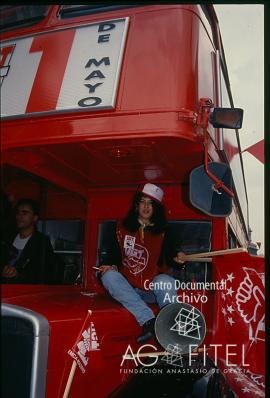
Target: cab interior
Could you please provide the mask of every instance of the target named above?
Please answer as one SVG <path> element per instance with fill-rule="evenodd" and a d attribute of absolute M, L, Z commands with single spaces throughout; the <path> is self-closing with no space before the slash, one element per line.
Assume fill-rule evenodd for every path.
<path fill-rule="evenodd" d="M 91 190 L 88 197 L 83 197 L 78 194 L 67 190 L 33 174 L 11 166 L 5 166 L 3 170 L 3 180 L 4 226 L 5 235 L 14 237 L 16 232 L 15 213 L 14 208 L 17 201 L 22 198 L 32 198 L 39 202 L 41 210 L 37 227 L 39 231 L 49 236 L 52 245 L 59 262 L 61 270 L 60 285 L 80 285 L 93 288 L 102 291 L 100 284 L 96 279 L 96 272 L 91 268 L 110 263 L 111 253 L 116 241 L 116 226 L 118 221 L 126 215 L 136 187 L 122 187 L 108 190 L 104 189 Z M 185 195 L 185 190 L 181 187 L 168 186 L 164 188 L 167 198 L 166 207 L 170 233 L 173 238 L 175 250 L 180 250 L 188 254 L 210 251 L 212 247 L 213 221 L 202 215 L 198 216 L 198 211 L 185 205 L 185 196 L 182 201 L 180 197 Z M 170 273 L 177 279 L 181 281 L 211 281 L 211 263 L 189 262 L 180 268 L 170 267 Z"/>

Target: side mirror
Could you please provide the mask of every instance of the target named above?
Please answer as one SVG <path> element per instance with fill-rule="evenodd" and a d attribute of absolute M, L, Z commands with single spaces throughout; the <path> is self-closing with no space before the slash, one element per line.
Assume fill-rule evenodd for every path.
<path fill-rule="evenodd" d="M 208 175 L 205 170 L 204 165 L 193 169 L 190 175 L 190 201 L 192 205 L 208 215 L 220 217 L 224 217 L 230 215 L 232 208 L 232 197 L 227 194 L 222 188 L 216 189 L 215 187 L 216 183 Z M 220 180 L 231 190 L 232 188 L 232 175 L 231 170 L 228 165 L 223 163 L 211 162 L 208 165 L 208 170 Z"/>
<path fill-rule="evenodd" d="M 242 127 L 243 115 L 243 109 L 237 108 L 214 108 L 213 112 L 210 115 L 209 122 L 216 128 L 240 129 Z"/>

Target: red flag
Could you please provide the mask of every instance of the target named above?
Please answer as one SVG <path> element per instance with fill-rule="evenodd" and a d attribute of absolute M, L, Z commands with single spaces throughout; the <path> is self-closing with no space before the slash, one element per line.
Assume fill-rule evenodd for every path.
<path fill-rule="evenodd" d="M 262 140 L 244 150 L 243 152 L 247 151 L 253 155 L 255 157 L 262 163 L 264 164 L 264 139 L 262 139 Z"/>
<path fill-rule="evenodd" d="M 82 373 L 85 373 L 89 360 L 89 352 L 99 350 L 99 345 L 94 324 L 94 323 L 90 318 L 92 312 L 89 310 L 85 320 L 81 329 L 79 333 L 76 341 L 72 348 L 67 352 L 76 362 L 78 366 Z"/>
<path fill-rule="evenodd" d="M 223 345 L 229 352 L 232 347 L 234 352 L 231 356 L 221 350 L 221 354 L 218 358 L 218 363 L 229 383 L 236 394 L 239 398 L 256 397 L 265 397 L 265 376 L 264 363 L 265 341 L 265 293 L 264 270 L 264 259 L 257 256 L 250 256 L 246 253 L 238 253 L 216 258 L 214 265 L 218 280 L 226 282 L 226 288 L 217 292 L 217 298 L 216 303 L 217 307 L 215 324 L 217 325 L 212 343 Z M 233 362 L 234 365 L 228 366 L 228 362 Z"/>

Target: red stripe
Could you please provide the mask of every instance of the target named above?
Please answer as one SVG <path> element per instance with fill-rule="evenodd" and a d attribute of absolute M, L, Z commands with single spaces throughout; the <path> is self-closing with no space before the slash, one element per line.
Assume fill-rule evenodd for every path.
<path fill-rule="evenodd" d="M 67 30 L 43 35 L 34 38 L 30 51 L 30 53 L 42 51 L 42 55 L 36 76 L 32 88 L 28 103 L 26 109 L 26 113 L 50 111 L 55 109 L 58 99 L 69 56 L 75 33 L 74 29 Z"/>

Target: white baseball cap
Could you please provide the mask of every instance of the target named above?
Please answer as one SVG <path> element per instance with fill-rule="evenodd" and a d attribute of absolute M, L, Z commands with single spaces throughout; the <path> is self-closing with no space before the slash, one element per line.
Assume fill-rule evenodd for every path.
<path fill-rule="evenodd" d="M 162 189 L 155 185 L 150 183 L 148 183 L 144 185 L 142 190 L 141 192 L 146 195 L 155 200 L 161 203 L 164 195 L 164 193 Z"/>

